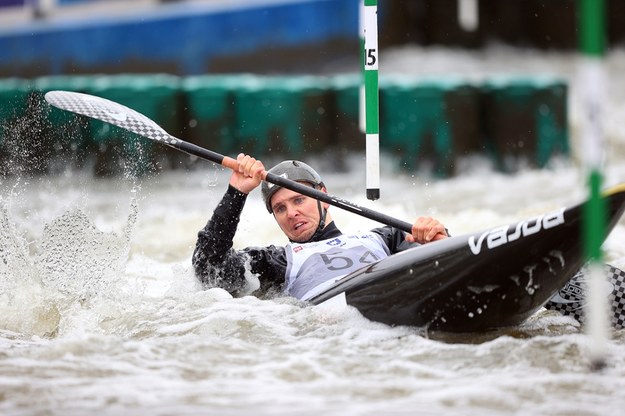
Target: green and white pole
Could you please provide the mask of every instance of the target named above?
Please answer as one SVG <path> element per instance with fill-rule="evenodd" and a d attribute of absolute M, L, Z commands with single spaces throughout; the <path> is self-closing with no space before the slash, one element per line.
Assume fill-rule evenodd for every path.
<path fill-rule="evenodd" d="M 605 51 L 605 0 L 579 0 L 581 65 L 579 74 L 582 103 L 582 147 L 585 168 L 587 172 L 587 182 L 589 197 L 585 207 L 584 224 L 584 242 L 585 252 L 590 263 L 590 279 L 588 283 L 588 296 L 585 314 L 587 331 L 592 340 L 591 361 L 593 368 L 598 369 L 604 367 L 608 332 L 608 307 L 605 292 L 605 274 L 602 267 L 602 254 L 601 247 L 606 231 L 606 209 L 604 201 L 601 197 L 601 190 L 603 179 L 602 167 L 605 156 L 603 123 L 606 92 L 606 76 L 604 71 L 603 58 Z"/>
<path fill-rule="evenodd" d="M 364 84 L 366 155 L 366 194 L 368 199 L 375 200 L 380 199 L 380 168 L 379 145 L 379 89 L 378 62 L 378 19 L 377 0 L 364 0 L 362 27 L 364 34 L 363 62 Z"/>

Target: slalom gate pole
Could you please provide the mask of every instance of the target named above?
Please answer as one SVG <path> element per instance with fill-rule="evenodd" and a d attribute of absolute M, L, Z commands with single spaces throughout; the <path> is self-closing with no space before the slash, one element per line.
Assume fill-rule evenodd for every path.
<path fill-rule="evenodd" d="M 366 147 L 366 194 L 368 199 L 375 200 L 380 199 L 380 171 L 379 148 L 379 87 L 378 64 L 378 15 L 377 0 L 364 0 L 362 29 L 364 33 L 364 50 L 363 62 L 365 107 Z"/>
<path fill-rule="evenodd" d="M 602 165 L 605 157 L 603 123 L 605 97 L 606 93 L 606 77 L 604 72 L 603 59 L 605 48 L 605 0 L 579 0 L 580 36 L 581 63 L 580 68 L 580 84 L 583 103 L 582 145 L 589 197 L 584 214 L 584 242 L 585 252 L 590 264 L 590 278 L 588 284 L 588 296 L 586 306 L 586 330 L 591 339 L 590 357 L 592 370 L 598 370 L 605 367 L 608 332 L 608 310 L 607 299 L 603 292 L 606 279 L 602 264 L 602 254 L 601 247 L 606 231 L 606 206 L 600 194 L 603 180 Z"/>

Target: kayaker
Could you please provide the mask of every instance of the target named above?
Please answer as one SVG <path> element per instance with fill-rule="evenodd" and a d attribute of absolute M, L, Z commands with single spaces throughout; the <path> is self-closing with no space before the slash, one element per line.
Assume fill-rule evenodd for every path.
<path fill-rule="evenodd" d="M 252 273 L 258 276 L 261 292 L 283 293 L 305 300 L 313 294 L 315 287 L 392 254 L 429 242 L 447 238 L 447 229 L 437 220 L 430 217 L 419 217 L 414 221 L 411 234 L 389 226 L 375 228 L 368 232 L 345 235 L 338 229 L 331 217 L 328 204 L 279 186 L 262 181 L 261 174 L 265 169 L 263 163 L 248 155 L 241 154 L 237 156 L 238 170 L 233 170 L 227 190 L 208 223 L 199 233 L 192 260 L 196 275 L 206 285 L 222 287 L 234 295 L 240 294 L 247 286 L 246 274 Z M 261 184 L 262 197 L 267 209 L 273 216 L 290 242 L 284 246 L 249 247 L 239 250 L 232 249 L 233 240 L 248 194 Z M 319 174 L 304 162 L 288 160 L 275 165 L 269 172 L 310 186 L 325 192 L 326 188 Z"/>

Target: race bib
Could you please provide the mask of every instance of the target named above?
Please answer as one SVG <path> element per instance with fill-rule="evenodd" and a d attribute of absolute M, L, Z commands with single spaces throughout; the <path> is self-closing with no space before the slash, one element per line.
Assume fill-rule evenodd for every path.
<path fill-rule="evenodd" d="M 301 244 L 290 244 L 286 246 L 288 265 L 286 276 L 286 293 L 300 299 L 305 300 L 319 291 L 314 288 L 330 281 L 332 283 L 351 272 L 371 264 L 389 255 L 389 249 L 379 235 L 374 233 L 368 233 L 338 237 L 318 242 Z"/>

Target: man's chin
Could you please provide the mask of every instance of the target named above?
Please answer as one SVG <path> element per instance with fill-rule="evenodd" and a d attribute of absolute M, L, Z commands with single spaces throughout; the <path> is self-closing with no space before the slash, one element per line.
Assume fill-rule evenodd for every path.
<path fill-rule="evenodd" d="M 309 241 L 312 237 L 314 233 L 314 230 L 307 230 L 307 231 L 301 234 L 294 236 L 290 236 L 290 240 L 297 243 L 305 243 Z"/>

